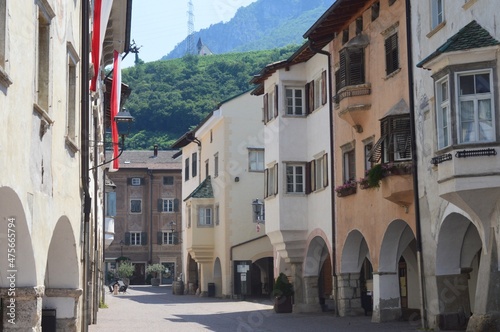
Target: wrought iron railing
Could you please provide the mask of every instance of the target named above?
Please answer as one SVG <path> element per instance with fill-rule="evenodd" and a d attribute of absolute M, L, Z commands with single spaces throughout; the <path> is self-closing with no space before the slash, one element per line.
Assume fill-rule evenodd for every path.
<path fill-rule="evenodd" d="M 497 153 L 495 149 L 491 148 L 486 148 L 488 149 L 468 150 L 464 150 L 455 152 L 455 157 L 460 158 L 474 157 L 481 156 L 492 156 L 497 155 Z"/>
<path fill-rule="evenodd" d="M 433 157 L 431 160 L 431 164 L 435 165 L 435 166 L 445 161 L 452 160 L 452 154 L 448 153 L 449 154 L 444 154 L 439 156 Z"/>

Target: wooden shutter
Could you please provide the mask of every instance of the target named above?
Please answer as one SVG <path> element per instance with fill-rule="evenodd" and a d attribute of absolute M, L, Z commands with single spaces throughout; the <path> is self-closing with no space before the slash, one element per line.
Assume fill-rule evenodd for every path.
<path fill-rule="evenodd" d="M 310 83 L 306 83 L 305 88 L 305 114 L 309 114 L 311 113 L 310 106 L 310 97 L 309 93 L 310 87 Z"/>
<path fill-rule="evenodd" d="M 278 164 L 277 162 L 274 166 L 274 195 L 277 195 L 278 193 L 278 182 L 279 184 L 278 177 Z"/>
<path fill-rule="evenodd" d="M 395 33 L 385 40 L 386 70 L 386 75 L 390 74 L 399 68 L 398 42 L 398 35 L 399 34 Z"/>
<path fill-rule="evenodd" d="M 356 85 L 365 83 L 364 76 L 364 48 L 355 48 L 353 49 L 349 49 L 349 64 L 350 62 L 349 71 L 349 80 L 348 85 Z"/>
<path fill-rule="evenodd" d="M 174 212 L 178 212 L 179 210 L 179 199 L 174 199 Z"/>
<path fill-rule="evenodd" d="M 325 188 L 328 186 L 329 182 L 328 162 L 328 153 L 325 153 L 323 156 L 322 160 L 323 164 L 323 187 Z"/>
<path fill-rule="evenodd" d="M 162 243 L 163 245 L 163 232 L 157 232 L 157 244 L 161 245 Z"/>
<path fill-rule="evenodd" d="M 125 245 L 130 245 L 130 232 L 125 232 L 124 235 L 124 241 Z"/>
<path fill-rule="evenodd" d="M 325 105 L 327 102 L 327 74 L 326 70 L 322 72 L 322 81 L 321 85 L 322 95 L 322 105 Z"/>
<path fill-rule="evenodd" d="M 339 59 L 340 65 L 339 63 L 338 78 L 338 82 L 336 83 L 337 87 L 337 94 L 340 89 L 341 89 L 347 85 L 347 49 L 343 49 L 339 54 Z"/>
<path fill-rule="evenodd" d="M 312 82 L 309 82 L 309 114 L 314 111 L 315 107 L 315 94 L 314 85 L 314 81 L 310 81 Z"/>
<path fill-rule="evenodd" d="M 275 85 L 274 102 L 274 116 L 275 118 L 278 117 L 279 112 L 278 109 L 279 100 L 278 96 L 279 96 L 278 92 L 279 90 L 278 85 Z"/>
<path fill-rule="evenodd" d="M 163 199 L 159 198 L 158 200 L 157 198 L 157 208 L 158 212 L 163 212 Z"/>
<path fill-rule="evenodd" d="M 264 94 L 263 99 L 264 106 L 263 111 L 263 120 L 265 124 L 268 122 L 268 113 L 269 109 L 268 98 L 268 93 Z"/>
<path fill-rule="evenodd" d="M 173 232 L 173 236 L 172 234 L 173 240 L 173 244 L 175 245 L 179 244 L 179 233 L 177 232 Z"/>
<path fill-rule="evenodd" d="M 305 166 L 305 192 L 306 194 L 310 194 L 312 192 L 311 185 L 313 182 L 312 169 L 312 165 L 313 161 L 309 162 L 307 162 Z"/>
<path fill-rule="evenodd" d="M 269 170 L 267 167 L 264 171 L 264 198 L 267 198 L 269 196 L 268 187 L 268 180 Z"/>
<path fill-rule="evenodd" d="M 147 243 L 147 232 L 141 232 L 141 245 L 147 245 L 148 241 Z"/>

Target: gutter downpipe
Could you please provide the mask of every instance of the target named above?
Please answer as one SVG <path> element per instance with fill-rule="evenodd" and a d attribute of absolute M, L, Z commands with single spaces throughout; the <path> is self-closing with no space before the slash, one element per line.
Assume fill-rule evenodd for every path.
<path fill-rule="evenodd" d="M 407 46 L 408 75 L 409 93 L 410 128 L 411 134 L 412 166 L 413 170 L 412 174 L 415 210 L 416 236 L 416 242 L 417 264 L 419 277 L 421 322 L 422 328 L 427 329 L 427 318 L 425 300 L 426 300 L 425 291 L 425 279 L 423 262 L 422 249 L 421 223 L 420 214 L 418 183 L 417 155 L 416 140 L 415 112 L 414 109 L 415 105 L 413 88 L 414 89 L 413 65 L 412 58 L 411 9 L 411 0 L 406 0 L 406 24 Z"/>
<path fill-rule="evenodd" d="M 81 125 L 81 176 L 83 192 L 83 227 L 84 231 L 83 238 L 84 243 L 82 255 L 84 256 L 83 261 L 82 286 L 82 299 L 83 313 L 81 330 L 84 332 L 88 331 L 88 285 L 88 280 L 89 240 L 89 224 L 91 208 L 91 199 L 88 186 L 89 180 L 89 176 L 88 172 L 89 166 L 88 150 L 89 118 L 89 54 L 89 2 L 86 0 L 82 0 L 81 3 L 82 34 L 81 47 L 82 52 L 81 57 Z"/>
<path fill-rule="evenodd" d="M 334 182 L 335 168 L 334 145 L 333 114 L 333 108 L 331 92 L 332 90 L 332 77 L 331 73 L 332 63 L 332 57 L 331 53 L 314 47 L 313 43 L 310 39 L 310 48 L 313 52 L 324 55 L 328 57 L 328 70 L 327 74 L 328 78 L 328 85 L 327 92 L 328 98 L 329 116 L 330 154 L 330 173 L 331 207 L 332 229 L 332 266 L 333 286 L 335 301 L 335 316 L 339 316 L 338 309 L 338 285 L 336 265 L 336 256 L 337 252 L 336 243 L 336 233 L 335 210 L 335 202 L 336 196 Z"/>
<path fill-rule="evenodd" d="M 150 197 L 150 230 L 149 249 L 149 264 L 152 264 L 153 248 L 153 171 L 148 169 L 147 174 L 149 175 Z"/>

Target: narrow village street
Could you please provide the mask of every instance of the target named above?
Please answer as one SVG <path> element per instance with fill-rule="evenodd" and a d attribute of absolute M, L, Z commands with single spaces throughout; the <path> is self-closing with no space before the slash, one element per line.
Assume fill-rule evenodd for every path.
<path fill-rule="evenodd" d="M 262 299 L 255 301 L 241 301 L 227 300 L 189 295 L 172 295 L 172 290 L 170 286 L 155 287 L 147 286 L 133 286 L 124 294 L 114 295 L 106 293 L 106 301 L 108 308 L 99 309 L 97 324 L 89 327 L 90 332 L 118 331 L 123 332 L 131 331 L 135 332 L 144 331 L 174 331 L 178 332 L 187 331 L 230 331 L 243 332 L 266 331 L 413 331 L 418 331 L 418 322 L 371 323 L 370 317 L 335 317 L 332 312 L 308 314 L 275 314 L 270 300 Z"/>

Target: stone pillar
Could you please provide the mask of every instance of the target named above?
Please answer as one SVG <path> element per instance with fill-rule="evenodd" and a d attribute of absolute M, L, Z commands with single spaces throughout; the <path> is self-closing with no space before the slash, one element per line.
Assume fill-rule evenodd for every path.
<path fill-rule="evenodd" d="M 373 273 L 373 305 L 372 322 L 383 322 L 399 320 L 402 315 L 400 301 L 399 278 L 397 273 Z"/>
<path fill-rule="evenodd" d="M 79 324 L 78 319 L 78 308 L 79 300 L 83 292 L 82 289 L 51 288 L 50 288 L 45 289 L 45 298 L 42 300 L 48 304 L 43 306 L 46 307 L 56 309 L 56 327 L 58 331 L 73 332 L 78 331 Z"/>
<path fill-rule="evenodd" d="M 291 270 L 291 282 L 293 285 L 294 292 L 293 301 L 293 312 L 300 312 L 300 308 L 304 303 L 303 289 L 302 270 L 302 262 L 295 262 L 290 264 Z"/>
<path fill-rule="evenodd" d="M 321 306 L 319 302 L 318 281 L 318 276 L 308 276 L 302 278 L 303 286 L 303 303 L 296 303 L 296 312 L 321 312 L 322 310 Z"/>
<path fill-rule="evenodd" d="M 364 310 L 361 305 L 360 275 L 359 273 L 345 273 L 347 274 L 342 274 L 337 277 L 338 281 L 338 308 L 339 316 L 355 316 L 364 315 Z"/>
<path fill-rule="evenodd" d="M 36 332 L 41 332 L 41 323 L 42 297 L 44 293 L 44 286 L 38 286 L 34 287 L 23 287 L 11 289 L 5 288 L 0 288 L 0 297 L 2 301 L 2 316 L 3 332 L 25 332 L 29 331 Z M 11 296 L 13 291 L 16 296 Z"/>
<path fill-rule="evenodd" d="M 498 263 L 498 253 L 494 234 L 491 235 L 490 247 L 487 254 L 481 255 L 475 300 L 474 314 L 471 316 L 467 327 L 467 331 L 481 332 L 484 331 L 500 331 L 500 275 Z"/>
<path fill-rule="evenodd" d="M 466 328 L 468 318 L 470 315 L 470 306 L 468 280 L 469 278 L 468 273 L 463 274 L 436 276 L 437 289 L 438 293 L 439 313 L 436 318 L 438 327 L 442 330 L 462 330 Z M 476 332 L 479 330 L 473 330 Z"/>

